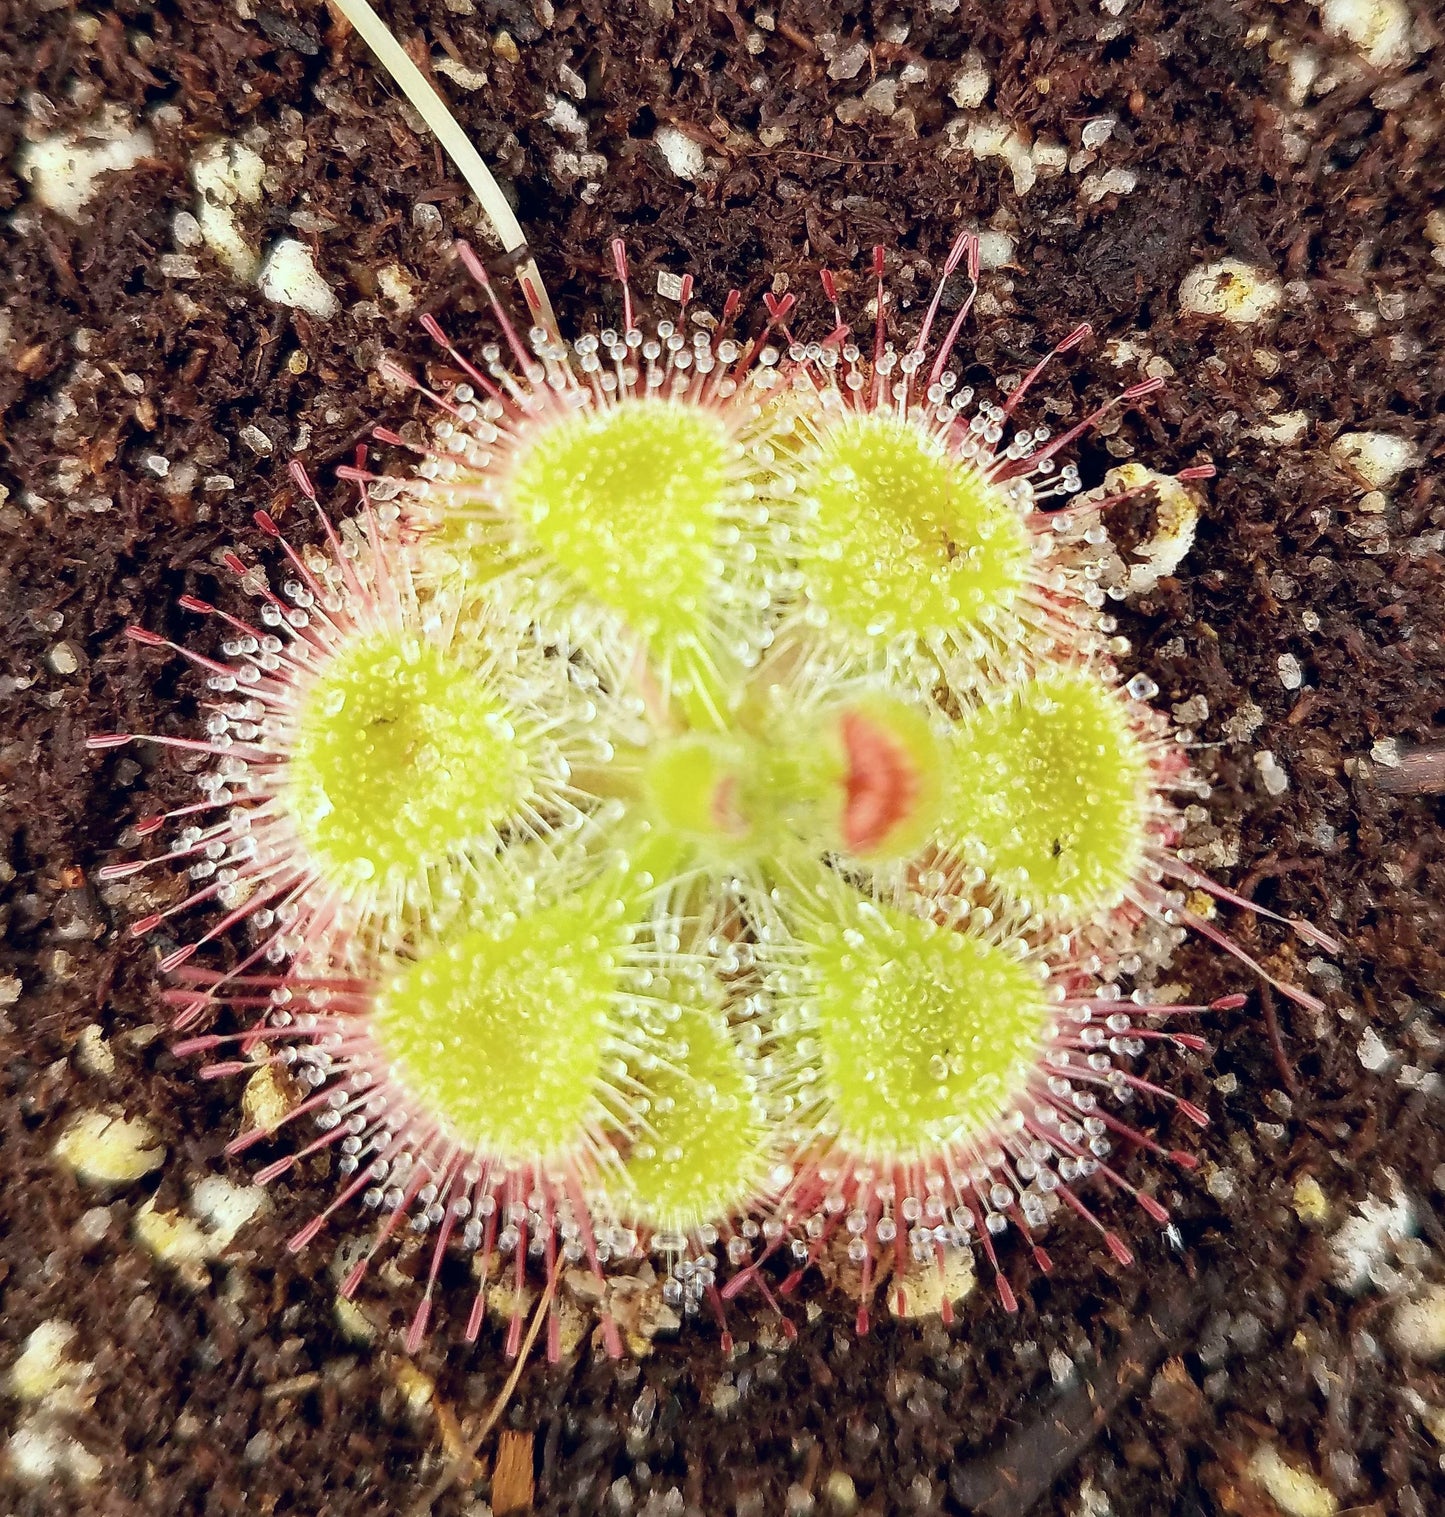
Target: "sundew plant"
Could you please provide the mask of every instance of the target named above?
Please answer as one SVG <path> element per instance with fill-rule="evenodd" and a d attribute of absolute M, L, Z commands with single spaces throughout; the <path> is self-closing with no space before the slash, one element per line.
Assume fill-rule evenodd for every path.
<path fill-rule="evenodd" d="M 136 641 L 186 655 L 205 677 L 203 728 L 171 743 L 209 758 L 166 852 L 107 867 L 111 878 L 164 863 L 190 876 L 178 914 L 204 921 L 162 964 L 183 1042 L 213 1076 L 275 1068 L 292 1101 L 282 1129 L 243 1132 L 233 1151 L 306 1132 L 257 1173 L 266 1182 L 327 1151 L 341 1186 L 294 1239 L 298 1249 L 354 1207 L 378 1214 L 373 1240 L 341 1287 L 350 1296 L 382 1249 L 400 1242 L 420 1282 L 409 1342 L 420 1344 L 448 1258 L 470 1258 L 479 1287 L 465 1332 L 479 1334 L 489 1282 L 507 1273 L 517 1285 L 508 1351 L 521 1348 L 523 1285 L 579 1268 L 598 1276 L 605 1341 L 617 1350 L 606 1282 L 650 1252 L 676 1309 L 717 1316 L 740 1290 L 787 1296 L 847 1260 L 864 1330 L 875 1293 L 976 1254 L 1012 1310 L 1004 1235 L 1016 1234 L 1043 1270 L 1049 1230 L 1071 1213 L 1127 1264 L 1129 1245 L 1094 1210 L 1100 1182 L 1126 1191 L 1161 1225 L 1169 1218 L 1121 1150 L 1191 1160 L 1129 1116 L 1140 1093 L 1203 1125 L 1206 1114 L 1134 1070 L 1149 1043 L 1203 1046 L 1180 1020 L 1207 1008 L 1153 1004 L 1143 989 L 1192 927 L 1265 974 L 1212 920 L 1221 896 L 1183 857 L 1181 797 L 1205 794 L 1147 676 L 1120 674 L 1127 652 L 1098 579 L 1098 493 L 1083 501 L 1068 447 L 1102 411 L 1055 435 L 1028 420 L 1030 393 L 1048 361 L 1088 335 L 1078 328 L 1007 393 L 977 393 L 962 381 L 959 345 L 972 296 L 937 336 L 943 285 L 912 337 L 892 338 L 879 250 L 875 330 L 795 334 L 787 298 L 749 336 L 733 296 L 717 318 L 687 308 L 655 322 L 636 313 L 619 242 L 620 320 L 565 342 L 534 298 L 532 329 L 519 334 L 470 248 L 458 253 L 492 301 L 498 337 L 471 353 L 424 318 L 462 380 L 426 397 L 435 420 L 408 473 L 347 467 L 360 509 L 334 526 L 299 465 L 293 483 L 321 516 L 319 545 L 293 547 L 262 514 L 277 572 L 239 563 L 236 606 L 183 601 L 220 628 L 215 647 L 188 649 L 133 628 Z M 977 241 L 962 236 L 943 271 L 977 284 Z"/>

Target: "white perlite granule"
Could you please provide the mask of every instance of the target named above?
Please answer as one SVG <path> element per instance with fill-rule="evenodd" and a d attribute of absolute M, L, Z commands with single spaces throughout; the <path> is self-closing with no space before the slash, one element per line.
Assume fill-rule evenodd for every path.
<path fill-rule="evenodd" d="M 1283 287 L 1273 275 L 1235 258 L 1227 258 L 1193 269 L 1181 282 L 1179 297 L 1181 309 L 1187 314 L 1220 319 L 1235 325 L 1249 325 L 1263 320 L 1275 313 L 1283 299 Z"/>
<path fill-rule="evenodd" d="M 1262 786 L 1271 797 L 1278 797 L 1286 793 L 1290 787 L 1288 773 L 1281 767 L 1273 751 L 1265 749 L 1256 753 L 1253 758 Z"/>
<path fill-rule="evenodd" d="M 257 282 L 261 295 L 275 303 L 301 310 L 321 320 L 330 320 L 340 309 L 337 297 L 316 268 L 309 246 L 295 239 L 282 238 L 271 247 L 259 271 Z"/>
<path fill-rule="evenodd" d="M 28 145 L 20 154 L 16 165 L 20 177 L 29 184 L 34 200 L 73 221 L 81 220 L 87 204 L 99 188 L 102 175 L 128 170 L 154 152 L 154 141 L 148 129 L 137 125 L 123 108 L 111 104 L 88 124 L 72 132 L 54 135 Z"/>
<path fill-rule="evenodd" d="M 695 182 L 705 174 L 706 160 L 702 147 L 689 136 L 672 125 L 663 125 L 656 130 L 653 140 L 671 172 L 679 178 Z"/>

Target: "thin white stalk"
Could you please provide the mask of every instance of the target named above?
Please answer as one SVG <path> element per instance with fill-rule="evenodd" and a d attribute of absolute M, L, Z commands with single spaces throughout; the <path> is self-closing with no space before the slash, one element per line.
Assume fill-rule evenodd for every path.
<path fill-rule="evenodd" d="M 352 25 L 436 136 L 475 196 L 507 253 L 527 250 L 527 238 L 491 172 L 446 105 L 367 0 L 328 0 Z M 555 317 L 534 260 L 529 253 L 516 265 L 516 276 L 535 318 L 553 334 L 558 330 Z"/>

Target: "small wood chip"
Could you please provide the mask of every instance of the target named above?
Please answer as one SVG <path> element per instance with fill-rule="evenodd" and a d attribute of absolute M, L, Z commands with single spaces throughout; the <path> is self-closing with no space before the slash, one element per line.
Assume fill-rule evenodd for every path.
<path fill-rule="evenodd" d="M 1445 793 L 1445 739 L 1403 749 L 1393 767 L 1381 767 L 1376 770 L 1376 781 L 1380 789 L 1399 795 L 1434 794 Z"/>
<path fill-rule="evenodd" d="M 265 1387 L 262 1392 L 262 1400 L 271 1401 L 295 1398 L 306 1394 L 322 1385 L 322 1375 L 312 1372 L 282 1380 Z"/>
<path fill-rule="evenodd" d="M 502 1517 L 506 1513 L 529 1510 L 533 1507 L 534 1487 L 533 1464 L 533 1434 L 504 1430 L 499 1435 L 492 1482 L 491 1503 L 496 1517 Z"/>

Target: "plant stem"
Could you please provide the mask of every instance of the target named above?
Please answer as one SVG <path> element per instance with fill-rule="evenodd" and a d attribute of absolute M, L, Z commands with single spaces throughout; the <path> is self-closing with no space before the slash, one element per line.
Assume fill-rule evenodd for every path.
<path fill-rule="evenodd" d="M 430 127 L 477 198 L 505 252 L 526 254 L 516 265 L 516 276 L 534 316 L 554 335 L 558 332 L 556 319 L 521 226 L 491 172 L 436 90 L 401 46 L 395 35 L 365 0 L 328 0 L 353 26 L 400 89 Z"/>

